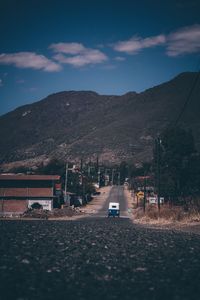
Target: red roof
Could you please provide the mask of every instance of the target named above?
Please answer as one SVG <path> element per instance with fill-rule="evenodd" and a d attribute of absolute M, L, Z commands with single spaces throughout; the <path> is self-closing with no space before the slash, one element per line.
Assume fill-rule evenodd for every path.
<path fill-rule="evenodd" d="M 38 181 L 48 181 L 53 180 L 57 181 L 60 180 L 60 176 L 58 175 L 29 175 L 13 174 L 0 174 L 0 180 L 17 180 Z"/>
<path fill-rule="evenodd" d="M 52 188 L 0 188 L 0 196 L 3 197 L 51 197 L 53 196 L 53 192 Z"/>

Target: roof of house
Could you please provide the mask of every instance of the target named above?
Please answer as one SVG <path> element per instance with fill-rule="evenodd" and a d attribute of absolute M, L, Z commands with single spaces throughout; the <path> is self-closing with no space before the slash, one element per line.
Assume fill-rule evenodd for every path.
<path fill-rule="evenodd" d="M 10 188 L 0 188 L 0 197 L 53 197 L 53 192 L 52 188 L 12 188 L 8 187 Z"/>
<path fill-rule="evenodd" d="M 0 174 L 0 180 L 12 180 L 35 181 L 51 181 L 49 180 L 55 181 L 53 180 L 57 181 L 60 180 L 60 176 L 58 175 L 33 175 L 15 174 Z"/>

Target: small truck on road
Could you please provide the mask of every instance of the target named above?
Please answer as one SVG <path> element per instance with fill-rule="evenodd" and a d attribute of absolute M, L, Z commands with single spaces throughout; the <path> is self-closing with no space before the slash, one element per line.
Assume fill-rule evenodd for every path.
<path fill-rule="evenodd" d="M 110 202 L 109 204 L 108 213 L 108 217 L 112 216 L 115 217 L 115 216 L 120 217 L 120 214 L 119 203 L 115 202 Z"/>

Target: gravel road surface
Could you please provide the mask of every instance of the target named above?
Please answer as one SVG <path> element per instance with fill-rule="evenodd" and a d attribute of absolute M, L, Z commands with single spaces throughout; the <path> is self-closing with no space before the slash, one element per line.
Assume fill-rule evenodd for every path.
<path fill-rule="evenodd" d="M 114 188 L 109 195 L 109 199 L 119 198 L 120 203 L 124 218 L 104 218 L 102 213 L 105 209 L 108 203 L 94 216 L 72 221 L 51 221 L 47 220 L 39 221 L 0 221 L 0 286 L 0 299 L 16 299 L 20 300 L 31 299 L 105 299 L 181 299 L 200 299 L 200 236 L 198 235 L 170 230 L 159 230 L 149 229 L 140 225 L 134 225 L 127 217 L 126 209 L 127 205 L 124 200 L 122 189 Z"/>

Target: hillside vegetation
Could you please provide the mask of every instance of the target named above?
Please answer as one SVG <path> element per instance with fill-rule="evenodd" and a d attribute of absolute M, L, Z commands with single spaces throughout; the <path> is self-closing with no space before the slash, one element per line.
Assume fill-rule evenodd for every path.
<path fill-rule="evenodd" d="M 136 163 L 151 160 L 155 136 L 164 128 L 176 119 L 187 97 L 196 75 L 196 73 L 183 73 L 170 81 L 145 91 L 139 94 L 131 92 L 121 96 L 112 96 L 100 95 L 94 92 L 88 91 L 69 91 L 53 94 L 38 102 L 20 107 L 15 110 L 0 117 L 0 149 L 1 163 L 24 161 L 23 163 L 35 163 L 48 158 L 54 157 L 76 161 L 82 157 L 89 160 L 94 160 L 98 154 L 100 160 L 107 162 L 118 162 L 124 160 L 132 160 Z M 189 105 L 185 111 L 181 121 L 181 126 L 192 129 L 198 150 L 200 146 L 200 84 L 198 84 L 193 92 Z"/>

